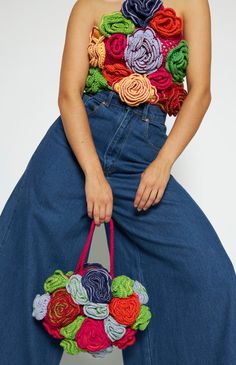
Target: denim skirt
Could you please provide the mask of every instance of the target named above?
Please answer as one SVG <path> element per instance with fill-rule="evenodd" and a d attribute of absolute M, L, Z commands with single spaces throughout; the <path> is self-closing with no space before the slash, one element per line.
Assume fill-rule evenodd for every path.
<path fill-rule="evenodd" d="M 186 189 L 171 174 L 161 201 L 145 211 L 138 212 L 133 205 L 141 174 L 156 157 L 167 138 L 166 127 L 166 114 L 157 106 L 147 104 L 131 107 L 121 101 L 117 93 L 110 89 L 96 94 L 83 93 L 83 100 L 97 152 L 105 175 L 113 191 L 113 216 L 115 228 L 115 276 L 123 274 L 141 281 L 149 293 L 149 304 L 152 314 L 151 320 L 145 331 L 137 331 L 137 343 L 122 350 L 124 365 L 236 365 L 236 277 L 234 267 L 209 219 Z M 44 281 L 57 267 L 66 272 L 74 269 L 87 237 L 91 221 L 87 214 L 84 174 L 67 140 L 63 127 L 62 119 L 60 115 L 51 124 L 29 160 L 26 167 L 7 200 L 0 216 L 0 324 L 0 365 L 59 365 L 63 351 L 57 341 L 50 337 L 40 323 L 32 319 L 32 303 L 36 293 L 41 293 Z M 109 225 L 105 224 L 105 232 L 109 239 Z"/>

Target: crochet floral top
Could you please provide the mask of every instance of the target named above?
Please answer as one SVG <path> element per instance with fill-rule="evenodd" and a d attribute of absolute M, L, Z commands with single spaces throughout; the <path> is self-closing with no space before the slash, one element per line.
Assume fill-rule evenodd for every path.
<path fill-rule="evenodd" d="M 88 48 L 89 64 L 89 69 L 85 85 L 85 92 L 96 93 L 107 89 L 117 92 L 121 100 L 131 106 L 137 106 L 143 103 L 150 103 L 158 106 L 169 115 L 177 115 L 187 94 L 183 84 L 188 62 L 188 43 L 183 37 L 183 21 L 181 17 L 177 16 L 174 9 L 169 7 L 164 7 L 162 0 L 124 0 L 121 10 L 103 15 L 98 26 L 94 26 L 90 34 L 90 40 Z"/>

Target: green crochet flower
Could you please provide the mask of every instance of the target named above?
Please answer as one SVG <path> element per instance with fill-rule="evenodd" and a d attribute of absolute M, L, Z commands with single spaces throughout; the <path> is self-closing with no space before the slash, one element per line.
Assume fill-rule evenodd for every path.
<path fill-rule="evenodd" d="M 54 271 L 54 274 L 47 278 L 44 284 L 44 290 L 49 293 L 50 293 L 59 288 L 61 288 L 66 287 L 67 281 L 68 283 L 68 278 L 60 269 Z"/>
<path fill-rule="evenodd" d="M 69 339 L 73 340 L 74 339 L 77 332 L 80 328 L 82 324 L 86 317 L 82 316 L 79 315 L 74 321 L 66 326 L 61 328 L 60 330 L 60 334 L 66 338 Z"/>
<path fill-rule="evenodd" d="M 79 348 L 75 340 L 65 339 L 64 339 L 60 342 L 60 346 L 63 347 L 64 351 L 69 354 L 72 355 L 76 355 L 80 353 L 80 352 L 84 352 L 84 350 Z"/>
<path fill-rule="evenodd" d="M 188 62 L 189 57 L 188 54 L 188 44 L 186 40 L 181 40 L 179 44 L 168 52 L 165 65 L 166 69 L 172 74 L 173 81 L 176 83 L 182 83 L 184 78 L 186 75 L 186 70 Z"/>
<path fill-rule="evenodd" d="M 145 305 L 141 305 L 140 312 L 136 320 L 131 327 L 132 329 L 137 330 L 145 330 L 150 321 L 152 315 L 149 307 Z"/>
<path fill-rule="evenodd" d="M 116 11 L 109 14 L 104 14 L 102 18 L 100 23 L 98 27 L 100 31 L 104 36 L 108 37 L 112 34 L 117 33 L 121 33 L 126 35 L 132 33 L 135 29 L 135 25 L 131 20 L 124 17 L 120 11 Z"/>
<path fill-rule="evenodd" d="M 103 75 L 100 68 L 98 67 L 90 67 L 89 70 L 85 85 L 85 91 L 93 93 L 96 93 L 100 91 L 108 89 L 113 89 L 108 85 L 107 81 Z"/>
<path fill-rule="evenodd" d="M 116 277 L 112 280 L 112 284 L 111 288 L 113 297 L 125 298 L 126 297 L 133 294 L 134 290 L 133 288 L 134 282 L 135 281 L 129 278 L 130 277 L 123 275 L 121 275 Z"/>

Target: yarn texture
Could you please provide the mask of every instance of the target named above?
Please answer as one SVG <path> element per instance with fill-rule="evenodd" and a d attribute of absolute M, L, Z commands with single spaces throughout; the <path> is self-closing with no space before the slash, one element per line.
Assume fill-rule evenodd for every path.
<path fill-rule="evenodd" d="M 110 271 L 98 263 L 89 263 L 85 261 L 88 254 L 95 225 L 93 220 L 87 240 L 74 271 L 69 271 L 65 274 L 59 269 L 55 270 L 53 274 L 46 279 L 43 286 L 45 293 L 36 295 L 33 301 L 32 317 L 37 321 L 41 321 L 44 328 L 50 336 L 57 340 L 65 352 L 71 355 L 78 355 L 82 352 L 86 352 L 95 358 L 103 358 L 111 353 L 115 347 L 123 349 L 136 343 L 136 334 L 138 330 L 144 331 L 150 322 L 152 315 L 147 303 L 149 299 L 147 291 L 143 284 L 125 274 L 117 276 L 114 275 L 114 231 L 113 220 L 110 220 Z"/>
<path fill-rule="evenodd" d="M 88 46 L 89 68 L 84 92 L 97 93 L 103 90 L 112 90 L 117 93 L 122 101 L 131 107 L 135 107 L 143 103 L 150 103 L 159 107 L 167 114 L 176 116 L 180 109 L 188 93 L 184 86 L 188 62 L 188 43 L 183 37 L 183 18 L 177 15 L 174 9 L 170 7 L 164 7 L 162 0 L 124 0 L 120 10 L 103 15 L 98 25 L 93 27 L 90 33 L 90 41 Z"/>

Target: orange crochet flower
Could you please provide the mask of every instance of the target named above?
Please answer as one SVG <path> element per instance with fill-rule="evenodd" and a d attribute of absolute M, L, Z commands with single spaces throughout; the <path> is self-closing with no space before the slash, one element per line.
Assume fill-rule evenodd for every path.
<path fill-rule="evenodd" d="M 138 316 L 140 311 L 141 305 L 137 294 L 135 293 L 134 293 L 125 298 L 113 297 L 110 303 L 109 304 L 109 311 L 110 313 L 115 319 L 118 323 L 129 326 L 133 324 Z"/>
<path fill-rule="evenodd" d="M 104 76 L 108 82 L 109 85 L 112 86 L 114 82 L 115 83 L 119 81 L 123 78 L 130 75 L 132 72 L 131 70 L 127 68 L 124 64 L 120 63 L 117 63 L 113 64 L 109 64 L 105 65 L 102 71 L 102 72 Z"/>
<path fill-rule="evenodd" d="M 175 10 L 171 8 L 164 8 L 163 10 L 159 10 L 154 16 L 152 20 L 150 21 L 150 25 L 157 33 L 163 37 L 172 37 L 176 36 L 180 34 L 182 30 L 183 24 L 182 18 L 177 16 Z"/>
<path fill-rule="evenodd" d="M 106 52 L 104 40 L 106 38 L 100 32 L 97 26 L 93 26 L 92 30 L 90 33 L 90 40 L 88 48 L 89 62 L 92 67 L 98 67 L 103 68 L 105 59 Z"/>
<path fill-rule="evenodd" d="M 146 74 L 131 73 L 131 75 L 123 78 L 118 82 L 116 82 L 113 86 L 114 91 L 118 92 L 121 100 L 131 106 L 137 106 L 141 103 L 147 102 L 156 103 L 159 99 L 156 88 L 152 85 Z"/>

